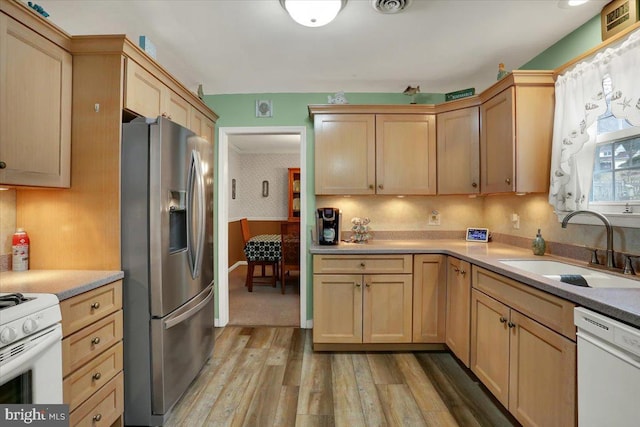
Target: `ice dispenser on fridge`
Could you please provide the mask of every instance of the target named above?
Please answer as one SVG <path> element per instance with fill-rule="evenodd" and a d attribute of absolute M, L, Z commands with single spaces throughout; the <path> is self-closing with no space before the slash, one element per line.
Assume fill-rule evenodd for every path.
<path fill-rule="evenodd" d="M 319 245 L 337 245 L 339 242 L 341 237 L 340 224 L 341 214 L 338 208 L 318 208 L 316 214 L 316 225 L 318 240 Z"/>

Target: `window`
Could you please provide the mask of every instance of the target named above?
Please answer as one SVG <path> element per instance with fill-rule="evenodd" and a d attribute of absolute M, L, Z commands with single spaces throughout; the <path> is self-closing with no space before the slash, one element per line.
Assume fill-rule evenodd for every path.
<path fill-rule="evenodd" d="M 607 109 L 596 121 L 596 140 L 597 144 L 594 162 L 592 185 L 589 200 L 589 208 L 604 213 L 621 213 L 628 211 L 640 212 L 640 127 L 634 127 L 625 119 L 616 118 L 611 111 L 611 102 L 625 103 L 626 99 L 620 97 L 612 87 L 610 77 L 606 75 L 603 84 Z"/>

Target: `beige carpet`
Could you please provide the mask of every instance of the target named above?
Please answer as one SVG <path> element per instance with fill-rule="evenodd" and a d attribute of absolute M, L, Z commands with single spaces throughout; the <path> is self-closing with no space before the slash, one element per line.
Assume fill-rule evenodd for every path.
<path fill-rule="evenodd" d="M 261 278 L 254 279 L 253 292 L 250 293 L 244 285 L 246 277 L 247 266 L 240 266 L 229 273 L 229 325 L 240 326 L 300 326 L 300 308 L 299 277 L 297 272 L 293 272 L 291 276 L 286 281 L 286 294 L 282 295 L 279 280 L 275 289 L 269 284 L 256 284 L 256 280 L 265 281 Z M 260 273 L 260 268 L 256 268 L 256 274 Z M 268 267 L 266 274 L 271 274 Z"/>

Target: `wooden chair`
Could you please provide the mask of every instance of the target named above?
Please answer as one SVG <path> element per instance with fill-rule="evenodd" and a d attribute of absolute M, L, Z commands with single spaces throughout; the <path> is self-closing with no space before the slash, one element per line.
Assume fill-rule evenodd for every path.
<path fill-rule="evenodd" d="M 281 246 L 282 254 L 280 270 L 282 294 L 285 294 L 285 276 L 292 271 L 300 271 L 300 222 L 288 222 L 281 224 Z"/>
<path fill-rule="evenodd" d="M 266 277 L 265 272 L 265 266 L 269 265 L 272 269 L 271 283 L 272 287 L 276 287 L 276 279 L 279 275 L 279 266 L 280 260 L 251 260 L 247 259 L 247 274 L 245 284 L 248 288 L 249 293 L 253 291 L 254 277 L 255 267 L 260 265 L 262 269 L 262 273 L 260 277 Z M 247 243 L 251 237 L 248 221 L 245 217 L 240 220 L 243 240 L 246 248 Z"/>

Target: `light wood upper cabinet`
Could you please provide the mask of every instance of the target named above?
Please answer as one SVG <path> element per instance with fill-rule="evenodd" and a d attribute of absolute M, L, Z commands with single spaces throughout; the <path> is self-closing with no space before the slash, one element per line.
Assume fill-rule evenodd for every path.
<path fill-rule="evenodd" d="M 554 96 L 553 80 L 551 76 L 544 76 L 551 81 L 544 84 L 515 84 L 503 90 L 483 103 L 480 108 L 481 124 L 480 150 L 481 156 L 481 189 L 483 193 L 526 192 L 546 192 L 549 188 L 549 174 L 550 156 L 553 122 Z"/>
<path fill-rule="evenodd" d="M 164 98 L 165 104 L 164 112 L 170 120 L 184 127 L 189 128 L 191 113 L 191 107 L 189 103 L 180 96 L 169 89 L 170 88 L 165 87 L 165 94 Z"/>
<path fill-rule="evenodd" d="M 375 116 L 366 114 L 321 114 L 314 117 L 315 143 L 315 194 L 348 194 L 352 195 L 365 194 L 375 194 Z"/>
<path fill-rule="evenodd" d="M 455 194 L 476 194 L 480 192 L 480 137 L 479 106 L 462 109 L 438 114 L 437 119 L 437 176 L 438 194 L 444 195 Z"/>
<path fill-rule="evenodd" d="M 436 193 L 436 117 L 432 115 L 377 114 L 376 119 L 376 194 L 393 194 L 424 195 Z"/>
<path fill-rule="evenodd" d="M 449 348 L 459 359 L 465 366 L 469 367 L 470 330 L 471 290 L 471 267 L 469 263 L 453 257 L 447 257 L 446 284 L 446 337 L 445 342 Z"/>
<path fill-rule="evenodd" d="M 215 123 L 195 108 L 191 107 L 190 111 L 190 115 L 189 128 L 195 133 L 211 142 L 214 142 Z"/>
<path fill-rule="evenodd" d="M 124 97 L 124 108 L 145 117 L 154 118 L 163 114 L 163 98 L 165 95 L 165 86 L 161 81 L 131 59 L 127 58 L 126 63 L 126 75 Z"/>
<path fill-rule="evenodd" d="M 190 122 L 193 115 L 192 111 L 193 107 L 182 97 L 170 89 L 159 79 L 128 57 L 126 63 L 126 76 L 124 96 L 124 108 L 142 116 L 152 118 L 162 116 L 187 128 L 191 128 Z"/>
<path fill-rule="evenodd" d="M 0 12 L 0 102 L 0 184 L 52 187 L 70 187 L 71 107 L 72 85 L 72 58 L 70 53 L 5 14 Z"/>
<path fill-rule="evenodd" d="M 406 114 L 319 114 L 314 117 L 315 136 L 316 194 L 346 194 L 350 195 L 373 194 L 436 194 L 436 132 L 434 115 Z"/>
<path fill-rule="evenodd" d="M 446 255 L 414 255 L 413 290 L 413 342 L 428 343 L 442 343 L 445 339 L 445 325 L 446 283 Z"/>

